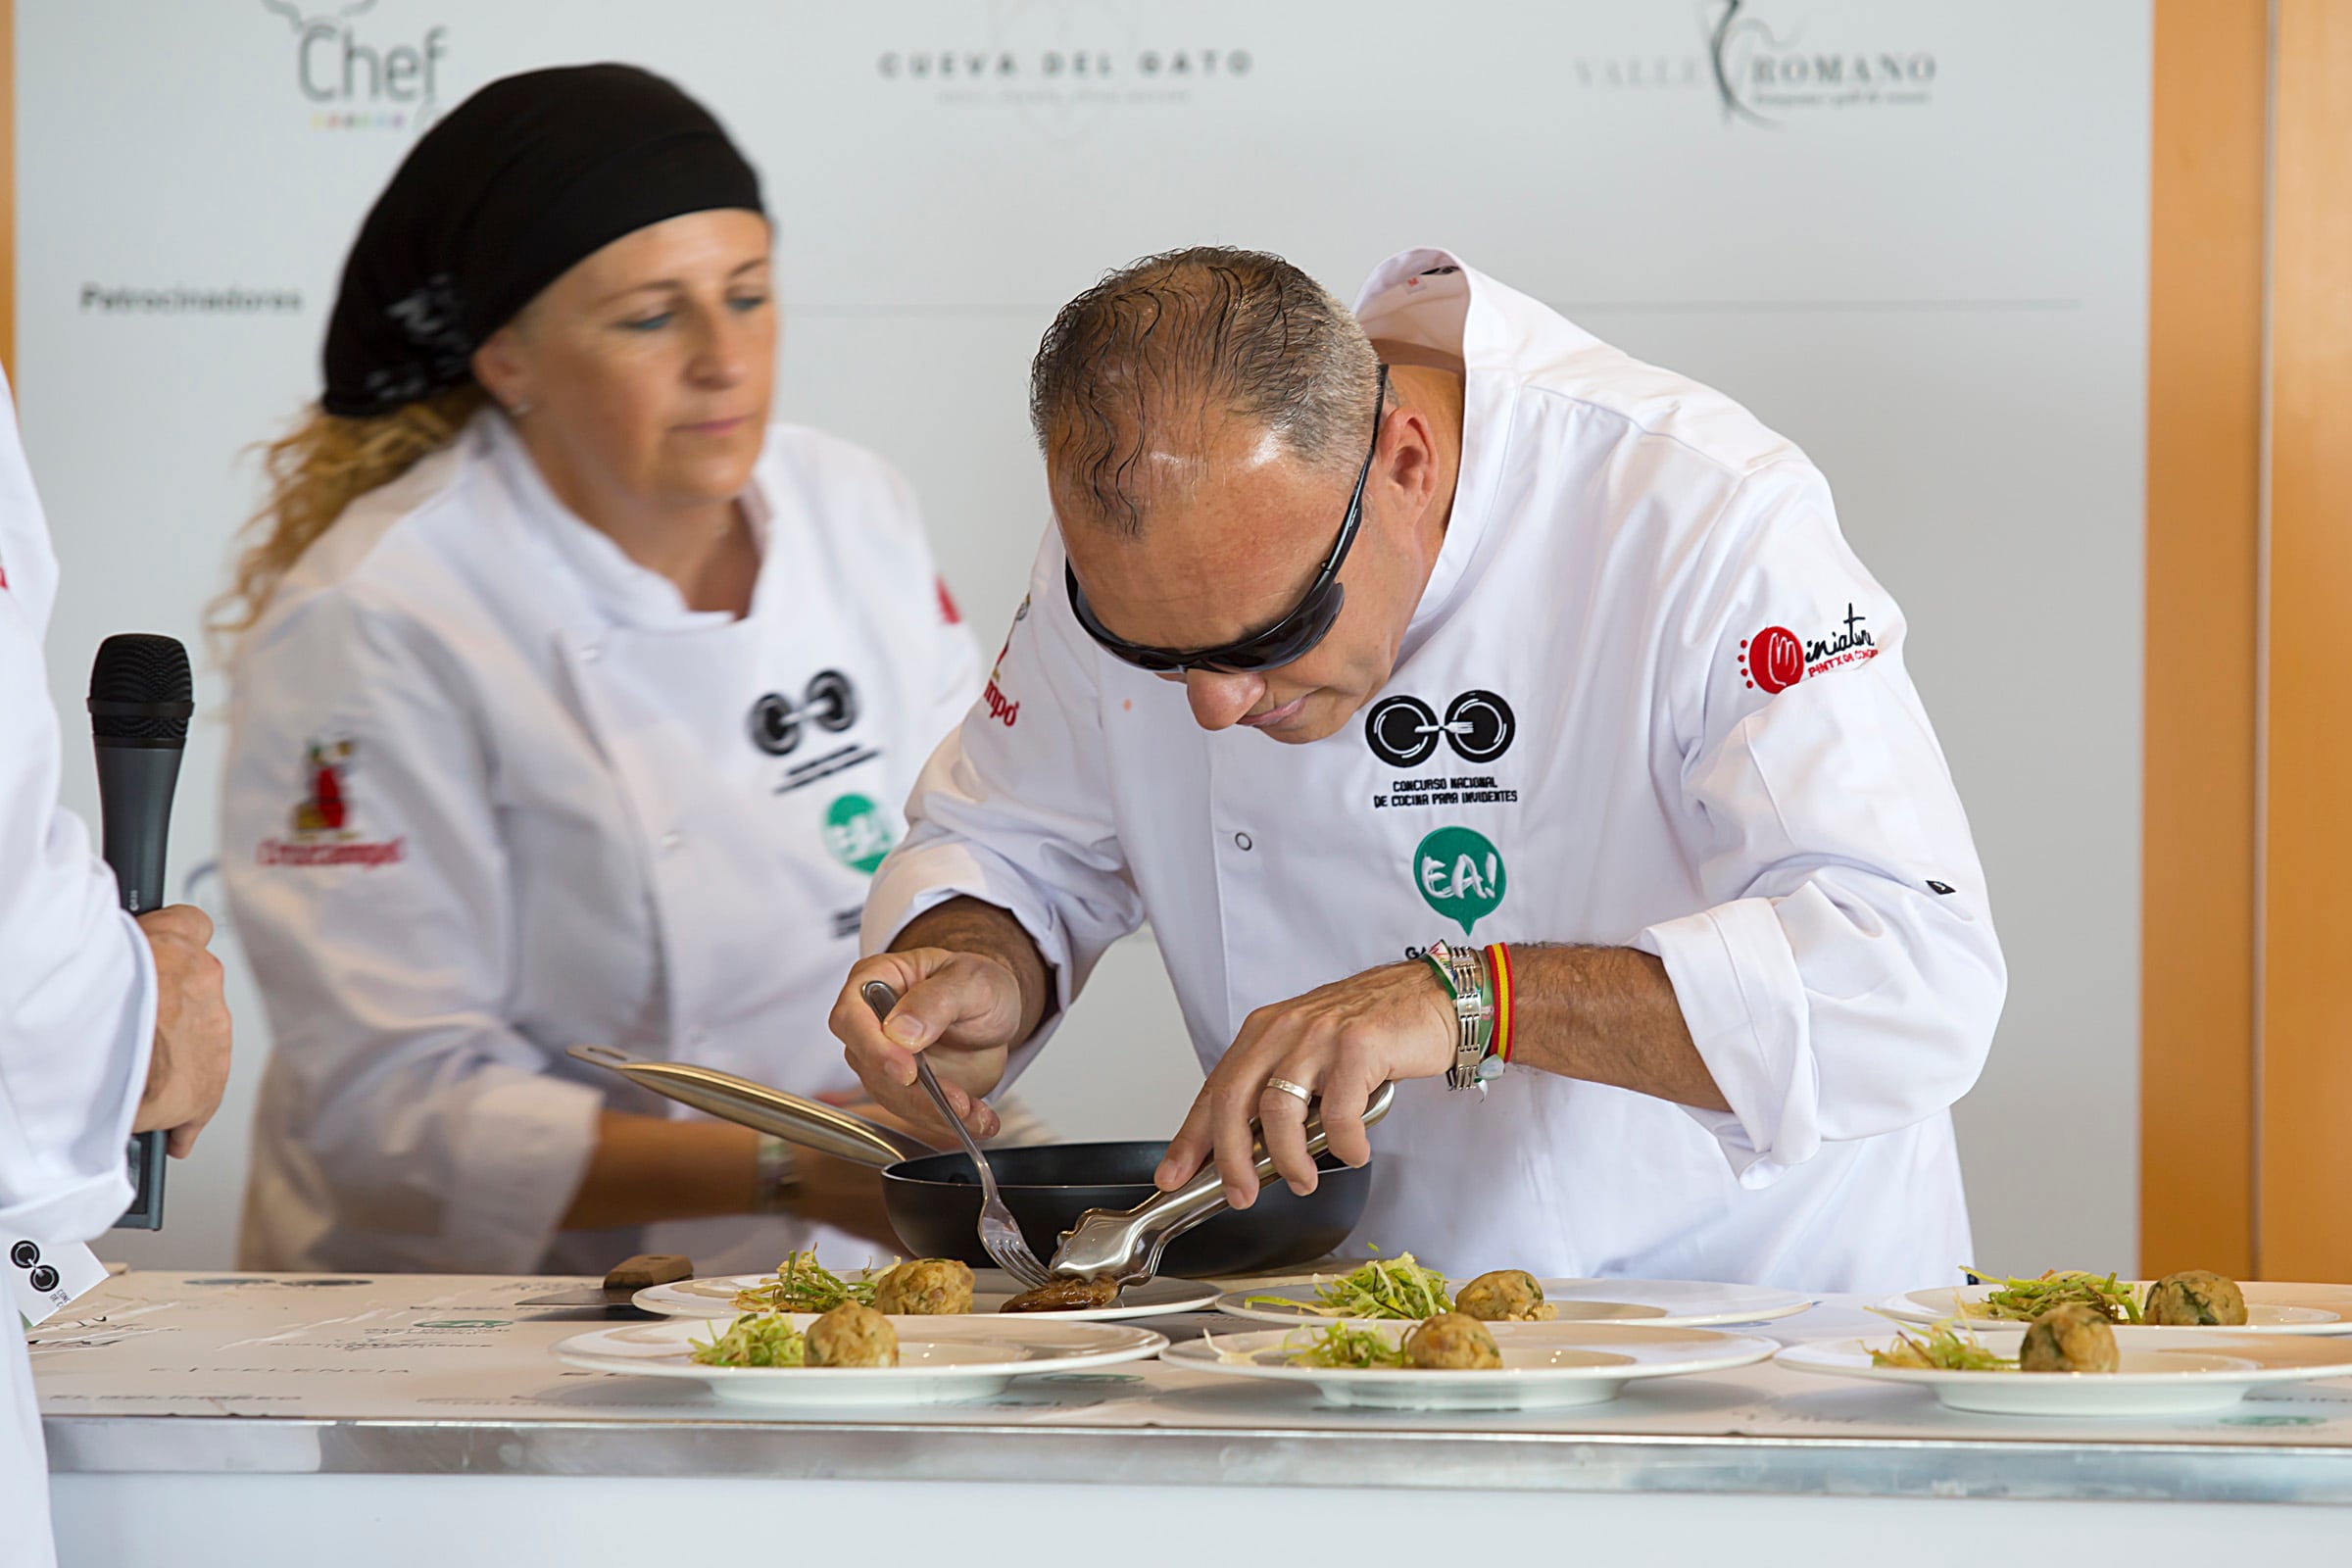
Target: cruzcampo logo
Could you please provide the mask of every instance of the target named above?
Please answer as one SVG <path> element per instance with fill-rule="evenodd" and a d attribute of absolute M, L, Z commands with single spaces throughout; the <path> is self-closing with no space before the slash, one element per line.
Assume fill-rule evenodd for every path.
<path fill-rule="evenodd" d="M 885 817 L 870 799 L 855 793 L 837 798 L 827 809 L 823 831 L 826 846 L 838 860 L 854 869 L 871 875 L 893 845 L 894 835 Z"/>
<path fill-rule="evenodd" d="M 1432 831 L 1420 843 L 1413 855 L 1413 876 L 1423 899 L 1439 913 L 1457 922 L 1467 937 L 1476 921 L 1493 912 L 1501 904 L 1507 887 L 1503 862 L 1494 844 L 1483 835 L 1466 827 L 1448 826 Z"/>

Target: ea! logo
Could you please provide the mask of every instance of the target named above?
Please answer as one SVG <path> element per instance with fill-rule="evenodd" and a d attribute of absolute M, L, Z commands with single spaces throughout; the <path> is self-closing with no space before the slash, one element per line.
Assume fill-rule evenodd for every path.
<path fill-rule="evenodd" d="M 1805 656 L 1802 644 L 1792 632 L 1781 626 L 1768 626 L 1751 639 L 1742 641 L 1740 666 L 1748 686 L 1776 695 L 1797 683 L 1805 672 Z"/>

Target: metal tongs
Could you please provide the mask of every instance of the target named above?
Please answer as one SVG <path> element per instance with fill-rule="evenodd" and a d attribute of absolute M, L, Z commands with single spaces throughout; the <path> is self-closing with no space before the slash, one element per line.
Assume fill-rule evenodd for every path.
<path fill-rule="evenodd" d="M 1153 1278 L 1167 1244 L 1228 1206 L 1220 1178 L 1212 1162 L 1177 1191 L 1157 1194 L 1131 1210 L 1091 1209 L 1082 1213 L 1072 1229 L 1063 1233 L 1049 1267 L 1054 1276 L 1076 1280 L 1111 1276 L 1126 1286 Z M 1318 1101 L 1312 1106 L 1304 1128 L 1309 1157 L 1320 1156 L 1329 1147 Z M 1361 1121 L 1368 1127 L 1382 1119 L 1392 1107 L 1396 1086 L 1385 1083 L 1369 1102 Z M 1275 1165 L 1265 1148 L 1257 1119 L 1252 1118 L 1256 1172 L 1261 1185 L 1275 1178 Z"/>

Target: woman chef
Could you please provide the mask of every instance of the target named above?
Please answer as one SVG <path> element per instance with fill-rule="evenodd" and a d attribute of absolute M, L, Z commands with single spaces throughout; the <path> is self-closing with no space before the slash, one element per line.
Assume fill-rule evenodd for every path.
<path fill-rule="evenodd" d="M 890 1245 L 874 1174 L 683 1112 L 564 1054 L 588 1042 L 722 1068 L 811 1095 L 856 1089 L 824 1023 L 872 870 L 904 828 L 898 808 L 921 760 L 981 685 L 975 653 L 935 574 L 912 494 L 877 457 L 808 428 L 767 424 L 776 326 L 758 177 L 711 116 L 663 78 L 606 64 L 532 73 L 491 83 L 421 138 L 363 224 L 328 326 L 320 406 L 269 452 L 272 488 L 231 596 L 238 640 L 221 846 L 233 914 L 270 1009 L 275 1045 L 261 1099 L 242 1250 L 245 1266 L 593 1272 L 639 1249 L 687 1253 L 707 1269 L 763 1268 L 829 1234 L 853 1263 Z"/>

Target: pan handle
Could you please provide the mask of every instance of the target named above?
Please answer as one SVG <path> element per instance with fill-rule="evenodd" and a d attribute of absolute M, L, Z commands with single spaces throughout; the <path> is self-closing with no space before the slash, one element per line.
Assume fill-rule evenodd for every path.
<path fill-rule="evenodd" d="M 647 1060 L 608 1046 L 571 1046 L 566 1054 L 575 1059 L 609 1069 L 645 1088 L 722 1119 L 768 1133 L 793 1145 L 878 1168 L 939 1152 L 921 1140 L 850 1112 L 713 1068 L 684 1063 Z"/>

